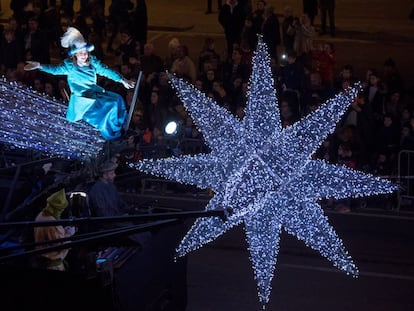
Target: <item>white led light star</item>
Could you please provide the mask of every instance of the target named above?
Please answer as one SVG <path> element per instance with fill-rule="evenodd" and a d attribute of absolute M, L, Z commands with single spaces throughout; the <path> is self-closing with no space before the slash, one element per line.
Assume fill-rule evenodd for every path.
<path fill-rule="evenodd" d="M 321 160 L 312 160 L 311 156 L 327 136 L 334 131 L 336 125 L 357 93 L 357 89 L 352 88 L 328 101 L 316 111 L 290 127 L 282 128 L 269 64 L 270 60 L 265 45 L 260 38 L 253 62 L 253 73 L 250 80 L 245 118 L 241 121 L 219 106 L 211 99 L 186 82 L 171 75 L 171 82 L 211 149 L 211 153 L 154 160 L 144 160 L 130 165 L 134 168 L 183 183 L 213 189 L 215 193 L 205 210 L 229 208 L 234 212 L 225 220 L 215 217 L 197 219 L 177 249 L 178 256 L 182 256 L 213 240 L 229 229 L 239 224 L 244 224 L 253 268 L 258 287 L 259 300 L 264 306 L 268 301 L 279 248 L 279 241 L 282 228 L 319 252 L 337 267 L 349 274 L 358 275 L 358 270 L 317 202 L 323 198 L 339 198 L 355 197 L 392 192 L 397 188 L 388 181 L 341 166 L 329 164 Z"/>
<path fill-rule="evenodd" d="M 104 142 L 100 135 L 99 131 L 82 121 L 76 122 L 71 122 L 67 121 L 65 116 L 67 108 L 65 104 L 44 94 L 38 93 L 29 88 L 21 86 L 14 82 L 8 82 L 4 78 L 0 80 L 0 142 L 13 145 L 19 148 L 25 148 L 34 149 L 43 152 L 48 155 L 79 159 L 91 158 L 95 158 L 103 148 Z"/>

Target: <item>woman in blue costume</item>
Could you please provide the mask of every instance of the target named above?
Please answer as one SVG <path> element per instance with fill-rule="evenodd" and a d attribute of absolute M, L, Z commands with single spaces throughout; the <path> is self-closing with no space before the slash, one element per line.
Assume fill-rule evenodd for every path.
<path fill-rule="evenodd" d="M 68 121 L 75 122 L 82 119 L 99 130 L 102 136 L 106 140 L 111 140 L 120 137 L 124 122 L 127 114 L 124 99 L 119 94 L 106 90 L 97 84 L 97 75 L 103 76 L 112 80 L 123 84 L 125 88 L 134 88 L 135 82 L 125 79 L 117 72 L 111 69 L 100 61 L 93 55 L 89 54 L 95 47 L 92 45 L 88 45 L 79 31 L 75 28 L 69 27 L 67 31 L 61 38 L 61 43 L 64 48 L 69 48 L 68 54 L 70 58 L 66 59 L 60 65 L 41 64 L 38 62 L 27 62 L 24 70 L 31 70 L 38 69 L 44 72 L 55 75 L 66 75 L 71 92 L 70 98 L 66 115 Z"/>

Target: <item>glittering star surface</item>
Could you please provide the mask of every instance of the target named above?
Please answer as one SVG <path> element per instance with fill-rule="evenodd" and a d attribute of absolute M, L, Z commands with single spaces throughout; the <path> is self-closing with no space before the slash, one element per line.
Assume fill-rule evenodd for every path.
<path fill-rule="evenodd" d="M 231 208 L 233 212 L 226 220 L 216 217 L 198 219 L 180 243 L 176 253 L 182 256 L 213 240 L 235 225 L 244 224 L 260 302 L 264 305 L 268 302 L 279 248 L 279 241 L 282 228 L 331 261 L 335 266 L 349 274 L 358 275 L 358 270 L 318 203 L 319 199 L 354 197 L 393 192 L 396 187 L 388 181 L 341 166 L 329 164 L 321 160 L 312 160 L 312 155 L 327 136 L 334 131 L 336 125 L 357 93 L 357 89 L 352 88 L 328 101 L 318 110 L 290 127 L 282 128 L 269 64 L 270 60 L 264 44 L 260 39 L 253 61 L 253 72 L 250 79 L 247 105 L 243 121 L 238 119 L 183 80 L 170 76 L 171 82 L 211 149 L 211 153 L 137 162 L 131 166 L 143 171 L 180 182 L 214 190 L 215 194 L 207 206 L 207 210 Z"/>
<path fill-rule="evenodd" d="M 98 130 L 83 122 L 70 122 L 66 120 L 66 114 L 67 106 L 63 103 L 44 94 L 38 93 L 29 88 L 21 86 L 13 82 L 9 82 L 4 78 L 0 80 L 0 142 L 13 145 L 19 148 L 38 150 L 48 155 L 79 159 L 92 158 L 96 157 L 103 148 L 104 142 Z"/>

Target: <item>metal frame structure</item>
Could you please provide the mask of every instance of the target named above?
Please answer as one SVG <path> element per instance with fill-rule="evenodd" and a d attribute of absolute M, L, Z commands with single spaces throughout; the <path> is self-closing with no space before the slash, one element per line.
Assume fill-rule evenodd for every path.
<path fill-rule="evenodd" d="M 414 151 L 410 150 L 401 150 L 398 155 L 398 182 L 401 186 L 398 192 L 398 210 L 400 210 L 401 206 L 404 205 L 404 202 L 407 201 L 411 202 L 411 206 L 414 212 Z"/>

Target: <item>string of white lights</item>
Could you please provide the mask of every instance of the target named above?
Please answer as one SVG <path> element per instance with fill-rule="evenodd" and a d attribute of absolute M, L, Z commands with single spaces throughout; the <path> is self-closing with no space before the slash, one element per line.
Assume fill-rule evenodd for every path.
<path fill-rule="evenodd" d="M 65 104 L 56 99 L 37 92 L 32 89 L 7 80 L 3 77 L 0 81 L 0 142 L 22 148 L 34 149 L 42 152 L 46 155 L 59 156 L 65 158 L 73 158 L 80 159 L 96 157 L 103 148 L 104 142 L 100 135 L 99 131 L 82 121 L 76 122 L 68 122 L 65 117 L 67 108 Z"/>

